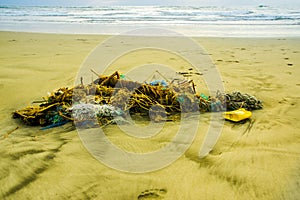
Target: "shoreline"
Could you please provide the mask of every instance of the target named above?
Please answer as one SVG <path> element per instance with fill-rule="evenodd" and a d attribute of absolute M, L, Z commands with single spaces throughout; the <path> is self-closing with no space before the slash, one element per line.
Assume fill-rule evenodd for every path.
<path fill-rule="evenodd" d="M 2 21 L 0 29 L 34 32 L 70 33 L 106 34 L 111 35 L 117 33 L 123 34 L 129 31 L 139 28 L 156 28 L 169 29 L 182 34 L 192 37 L 196 36 L 239 37 L 255 37 L 276 36 L 280 37 L 291 36 L 300 36 L 298 13 L 296 8 L 278 7 L 267 6 L 263 7 L 251 5 L 237 8 L 223 6 L 207 7 L 193 7 L 151 6 L 129 7 L 125 6 L 117 7 L 112 6 L 104 7 L 93 7 L 85 8 L 75 7 L 71 8 L 61 7 L 57 8 L 49 6 L 42 9 L 41 7 L 31 8 L 26 7 L 14 8 L 2 8 L 4 14 L 0 14 Z"/>
<path fill-rule="evenodd" d="M 139 37 L 175 37 L 167 35 L 167 36 L 161 35 L 163 36 L 157 35 L 134 35 L 118 34 L 120 33 L 112 34 L 90 33 L 69 33 L 49 32 L 37 32 L 31 31 L 33 32 L 28 31 L 10 30 L 0 30 L 0 33 L 10 33 L 29 34 L 52 35 L 76 36 L 91 36 L 110 37 L 118 36 Z M 183 37 L 197 39 L 206 39 L 204 38 L 213 39 L 223 39 L 221 38 L 228 39 L 276 39 L 280 40 L 289 39 L 299 39 L 300 35 L 298 36 L 196 36 L 188 36 L 181 34 L 183 35 L 175 36 L 176 37 Z"/>

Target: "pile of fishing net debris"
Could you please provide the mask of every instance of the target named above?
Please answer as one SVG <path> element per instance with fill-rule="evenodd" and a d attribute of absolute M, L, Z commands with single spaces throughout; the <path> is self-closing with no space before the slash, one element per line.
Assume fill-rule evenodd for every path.
<path fill-rule="evenodd" d="M 248 110 L 254 110 L 263 108 L 262 102 L 255 97 L 247 94 L 242 94 L 239 92 L 235 92 L 228 94 L 217 93 L 214 97 L 196 93 L 193 80 L 155 80 L 148 83 L 143 83 L 127 80 L 116 71 L 116 72 L 109 76 L 99 75 L 97 79 L 89 84 L 80 84 L 72 88 L 63 87 L 53 92 L 39 101 L 39 105 L 32 106 L 13 112 L 13 118 L 19 118 L 26 124 L 35 126 L 39 125 L 45 128 L 49 128 L 62 125 L 68 122 L 72 122 L 77 125 L 83 127 L 102 126 L 118 122 L 127 122 L 126 118 L 130 115 L 138 114 L 150 117 L 150 119 L 156 122 L 173 119 L 170 116 L 183 112 L 212 112 L 229 111 L 244 108 Z"/>

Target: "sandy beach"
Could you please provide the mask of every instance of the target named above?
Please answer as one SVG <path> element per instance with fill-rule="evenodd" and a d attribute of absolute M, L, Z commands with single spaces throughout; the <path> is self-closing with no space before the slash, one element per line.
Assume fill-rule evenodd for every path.
<path fill-rule="evenodd" d="M 299 135 L 300 125 L 298 117 L 300 112 L 300 38 L 220 38 L 214 37 L 194 38 L 207 52 L 219 71 L 226 91 L 239 91 L 254 95 L 263 101 L 265 109 L 253 111 L 252 119 L 253 125 L 250 131 L 245 132 L 249 124 L 235 124 L 225 121 L 221 136 L 212 152 L 203 159 L 199 159 L 198 153 L 210 123 L 210 113 L 201 115 L 197 134 L 190 148 L 175 162 L 169 166 L 154 172 L 138 174 L 127 173 L 112 169 L 99 162 L 85 149 L 75 129 L 70 123 L 63 126 L 47 130 L 23 125 L 20 121 L 11 119 L 11 113 L 15 110 L 28 106 L 32 101 L 40 99 L 55 89 L 65 86 L 73 86 L 79 68 L 91 51 L 109 36 L 72 34 L 74 35 L 9 32 L 0 32 L 0 92 L 1 96 L 0 101 L 0 199 L 100 199 L 111 200 L 122 199 L 127 200 L 140 199 L 193 200 L 202 199 L 256 199 L 271 200 L 300 198 L 300 139 Z M 146 152 L 158 149 L 170 140 L 178 128 L 178 122 L 168 122 L 165 129 L 159 134 L 148 140 L 135 139 L 125 135 L 114 125 L 106 127 L 104 132 L 113 143 L 126 150 L 136 152 Z M 116 69 L 126 71 L 132 66 L 152 59 L 138 51 L 137 54 L 114 63 L 110 72 Z M 175 59 L 160 59 L 162 55 L 153 53 L 153 59 L 157 62 L 188 70 L 189 66 Z M 205 91 L 205 84 L 198 75 L 197 92 Z M 19 126 L 19 128 L 8 135 L 7 133 Z M 198 52 L 188 52 L 193 55 Z"/>

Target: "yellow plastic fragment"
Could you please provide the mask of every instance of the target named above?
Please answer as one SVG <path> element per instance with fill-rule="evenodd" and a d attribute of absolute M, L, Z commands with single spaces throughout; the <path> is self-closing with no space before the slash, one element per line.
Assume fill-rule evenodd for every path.
<path fill-rule="evenodd" d="M 232 111 L 225 112 L 223 113 L 223 117 L 228 120 L 236 122 L 242 121 L 242 120 L 250 118 L 252 115 L 252 113 L 243 108 L 240 108 L 240 109 Z"/>

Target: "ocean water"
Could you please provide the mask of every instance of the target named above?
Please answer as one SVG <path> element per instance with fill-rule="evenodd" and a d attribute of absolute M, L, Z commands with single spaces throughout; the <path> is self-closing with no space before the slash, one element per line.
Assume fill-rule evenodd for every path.
<path fill-rule="evenodd" d="M 230 8 L 220 7 L 201 7 L 179 6 L 124 6 L 102 7 L 47 7 L 39 6 L 35 7 L 15 6 L 0 6 L 0 30 L 39 32 L 62 33 L 78 33 L 101 34 L 118 34 L 138 28 L 166 28 L 190 36 L 236 36 L 245 37 L 252 36 L 256 37 L 289 36 L 300 36 L 300 12 L 298 8 L 293 9 L 269 7 L 267 6 Z"/>

